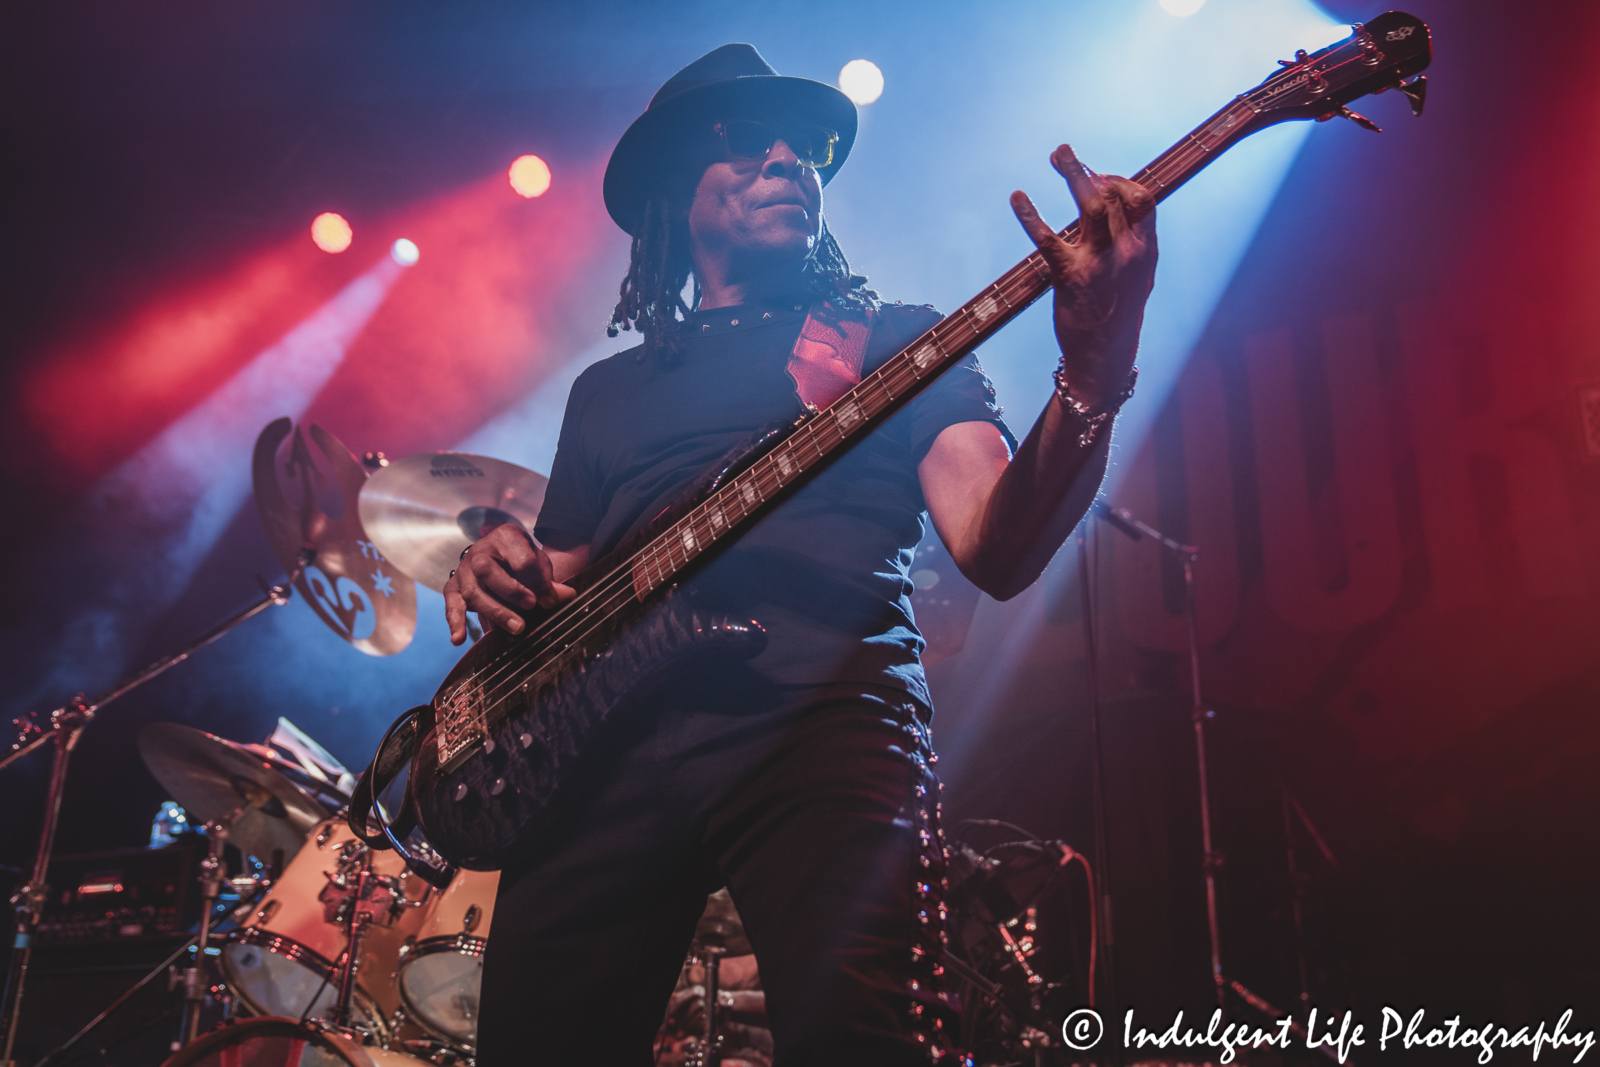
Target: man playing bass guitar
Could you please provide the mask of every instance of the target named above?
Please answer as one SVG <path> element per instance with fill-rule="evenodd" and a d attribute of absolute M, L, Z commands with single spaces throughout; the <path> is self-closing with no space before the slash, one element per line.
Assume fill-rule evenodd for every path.
<path fill-rule="evenodd" d="M 552 802 L 550 816 L 504 866 L 483 977 L 479 1067 L 542 1063 L 644 1064 L 708 892 L 728 885 L 759 959 L 779 1064 L 839 1067 L 958 1061 L 953 1004 L 942 983 L 944 860 L 929 725 L 932 714 L 909 597 L 908 564 L 927 515 L 962 572 L 989 595 L 1006 600 L 1034 581 L 1089 507 L 1105 469 L 1114 413 L 1132 391 L 1134 356 L 1157 257 L 1152 195 L 1136 183 L 1090 173 L 1064 144 L 1051 157 L 1082 213 L 1076 240 L 1056 235 L 1020 191 L 1011 207 L 1049 266 L 1061 359 L 1055 394 L 1019 446 L 1002 421 L 987 379 L 969 356 L 692 575 L 679 593 L 761 623 L 767 648 L 752 659 L 683 671 L 615 722 Z M 535 541 L 515 526 L 500 526 L 471 546 L 444 591 L 453 642 L 464 641 L 468 610 L 488 625 L 520 633 L 526 611 L 552 608 L 575 595 L 564 582 L 651 520 L 742 438 L 826 404 L 939 321 L 931 308 L 883 302 L 850 267 L 822 219 L 822 187 L 846 160 L 857 131 L 854 104 L 826 84 L 778 76 L 749 45 L 724 45 L 671 78 L 616 146 L 604 181 L 607 210 L 634 241 L 612 327 L 639 331 L 644 343 L 586 369 L 570 396 Z"/>

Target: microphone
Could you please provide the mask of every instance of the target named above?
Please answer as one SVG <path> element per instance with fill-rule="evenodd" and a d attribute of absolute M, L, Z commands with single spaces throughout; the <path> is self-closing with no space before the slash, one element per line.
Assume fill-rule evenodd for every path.
<path fill-rule="evenodd" d="M 1113 508 L 1103 500 L 1097 500 L 1093 506 L 1093 510 L 1110 524 L 1132 540 L 1137 541 L 1142 539 L 1143 533 L 1132 521 L 1132 514 L 1124 509 Z"/>

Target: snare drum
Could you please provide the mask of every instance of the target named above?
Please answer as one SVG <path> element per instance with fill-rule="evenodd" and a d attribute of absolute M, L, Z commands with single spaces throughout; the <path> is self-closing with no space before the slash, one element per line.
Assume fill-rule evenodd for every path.
<path fill-rule="evenodd" d="M 428 891 L 425 883 L 406 872 L 403 861 L 392 851 L 371 852 L 357 840 L 341 814 L 320 824 L 248 920 L 221 949 L 220 962 L 229 987 L 254 1014 L 302 1019 L 325 1018 L 337 1000 L 339 975 L 336 969 L 346 946 L 346 927 L 330 918 L 342 891 L 329 883 L 333 875 L 354 870 L 370 852 L 373 872 L 397 879 L 409 901 L 421 901 Z M 353 1018 L 385 1046 L 397 1039 L 393 1027 L 399 1004 L 393 973 L 402 945 L 418 931 L 424 915 L 421 907 L 386 908 L 380 918 L 368 925 L 362 938 L 357 985 L 352 997 Z"/>
<path fill-rule="evenodd" d="M 487 942 L 499 877 L 498 873 L 462 870 L 442 893 L 437 894 L 425 908 L 417 939 L 403 946 L 397 976 L 399 994 L 410 1017 L 435 1037 L 470 1050 L 476 1043 L 483 952 Z"/>

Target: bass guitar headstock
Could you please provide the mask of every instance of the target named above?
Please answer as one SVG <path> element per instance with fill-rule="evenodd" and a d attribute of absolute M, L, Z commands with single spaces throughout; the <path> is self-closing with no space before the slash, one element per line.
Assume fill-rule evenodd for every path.
<path fill-rule="evenodd" d="M 1352 36 L 1310 54 L 1301 49 L 1292 61 L 1279 60 L 1283 68 L 1240 98 L 1254 109 L 1257 117 L 1248 125 L 1256 129 L 1288 120 L 1344 117 L 1376 132 L 1380 127 L 1350 109 L 1347 104 L 1364 96 L 1398 88 L 1409 100 L 1414 114 L 1422 114 L 1427 82 L 1420 74 L 1432 59 L 1431 38 L 1427 25 L 1413 15 L 1391 10 L 1363 24 L 1354 25 Z"/>

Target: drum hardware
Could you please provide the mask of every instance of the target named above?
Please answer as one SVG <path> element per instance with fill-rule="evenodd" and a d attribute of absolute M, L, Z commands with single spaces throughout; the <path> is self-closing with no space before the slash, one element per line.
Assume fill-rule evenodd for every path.
<path fill-rule="evenodd" d="M 722 946 L 702 944 L 696 948 L 695 953 L 703 963 L 705 974 L 705 1034 L 697 1056 L 692 1061 L 695 1067 L 714 1067 L 722 1062 L 722 1036 L 720 1026 L 721 1003 L 719 979 L 721 960 L 727 953 Z"/>
<path fill-rule="evenodd" d="M 338 998 L 328 1014 L 327 1023 L 354 1038 L 369 1039 L 373 1035 L 355 1024 L 351 1014 L 351 1003 L 361 964 L 361 948 L 370 926 L 389 927 L 405 907 L 419 907 L 427 900 L 407 901 L 399 878 L 373 871 L 371 851 L 357 841 L 345 843 L 337 855 L 335 871 L 328 875 L 328 884 L 319 895 L 326 922 L 344 925 L 346 948 L 339 970 Z"/>
<path fill-rule="evenodd" d="M 350 1040 L 371 1041 L 382 1047 L 400 1047 L 405 1016 L 393 976 L 403 942 L 416 936 L 432 891 L 425 885 L 415 898 L 406 896 L 409 883 L 403 862 L 391 852 L 372 852 L 354 837 L 340 812 L 309 833 L 305 846 L 288 864 L 281 877 L 222 947 L 221 968 L 230 988 L 248 1010 L 257 1015 L 286 1017 L 309 1026 L 329 1025 Z"/>
<path fill-rule="evenodd" d="M 184 1004 L 179 1043 L 187 1045 L 197 1037 L 201 1010 L 208 991 L 200 988 L 204 971 L 206 951 L 209 946 L 212 918 L 224 876 L 222 852 L 227 840 L 227 823 L 238 816 L 249 805 L 241 805 L 227 821 L 207 823 L 208 853 L 201 862 L 202 907 L 199 928 L 195 938 L 195 949 L 183 978 Z"/>
<path fill-rule="evenodd" d="M 1061 1048 L 1059 1021 L 1080 1000 L 1071 994 L 1087 984 L 1070 981 L 1070 961 L 1075 951 L 1071 931 L 1076 925 L 1062 891 L 1061 875 L 1074 860 L 1082 865 L 1090 890 L 1087 922 L 1091 937 L 1086 978 L 1092 983 L 1098 946 L 1095 941 L 1092 868 L 1084 857 L 1062 841 L 1037 839 L 1028 830 L 999 820 L 969 819 L 957 823 L 947 901 L 952 915 L 952 934 L 964 956 L 947 950 L 944 966 L 975 995 L 964 998 L 961 1045 L 981 1054 L 1021 1062 L 1038 1061 L 1048 1050 Z M 1025 839 L 1000 842 L 980 852 L 960 835 L 977 827 L 1009 830 Z"/>
<path fill-rule="evenodd" d="M 409 1054 L 428 1061 L 439 1067 L 454 1067 L 459 1064 L 470 1066 L 473 1062 L 471 1055 L 457 1047 L 435 1039 L 407 1039 L 401 1045 Z"/>
<path fill-rule="evenodd" d="M 335 903 L 329 902 L 329 921 L 344 919 L 347 945 L 340 974 L 338 998 L 328 1017 L 329 1024 L 354 1037 L 364 1039 L 367 1035 L 352 1025 L 350 1006 L 360 965 L 360 950 L 368 926 L 375 917 L 372 902 L 380 888 L 373 877 L 369 861 L 360 864 L 353 893 L 344 895 Z M 329 888 L 349 888 L 349 883 L 337 877 L 330 879 Z"/>
<path fill-rule="evenodd" d="M 691 956 L 701 962 L 704 968 L 705 1012 L 705 1030 L 701 1042 L 689 1059 L 690 1067 L 715 1067 L 722 1062 L 724 1041 L 722 1013 L 725 1006 L 720 985 L 721 963 L 724 957 L 748 955 L 754 952 L 727 888 L 722 888 L 708 897 L 707 906 L 696 928 L 690 951 Z"/>
<path fill-rule="evenodd" d="M 106 705 L 159 675 L 268 608 L 288 604 L 291 588 L 317 557 L 316 549 L 308 545 L 293 553 L 289 575 L 283 583 L 263 588 L 263 597 L 217 625 L 179 651 L 160 658 L 91 701 L 81 695 L 49 713 L 46 725 L 41 725 L 31 716 L 14 721 L 20 732 L 10 751 L 0 758 L 0 770 L 46 744 L 54 744 L 54 758 L 48 784 L 43 818 L 30 877 L 13 898 L 15 917 L 12 954 L 4 992 L 0 1004 L 0 1065 L 12 1065 L 17 1028 L 32 947 L 47 891 L 46 878 L 53 847 L 70 756 L 84 730 Z"/>

